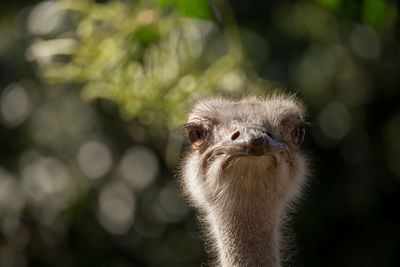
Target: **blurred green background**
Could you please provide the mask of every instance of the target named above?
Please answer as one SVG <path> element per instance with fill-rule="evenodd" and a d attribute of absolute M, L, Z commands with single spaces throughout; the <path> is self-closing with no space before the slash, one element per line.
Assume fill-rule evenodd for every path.
<path fill-rule="evenodd" d="M 352 1 L 336 0 L 297 1 L 281 0 L 113 0 L 65 0 L 51 1 L 19 0 L 1 4 L 0 13 L 0 267 L 25 266 L 199 266 L 207 260 L 195 215 L 180 195 L 176 175 L 181 153 L 188 142 L 177 128 L 184 121 L 186 112 L 194 100 L 215 95 L 239 97 L 250 94 L 265 94 L 276 89 L 297 93 L 309 107 L 309 119 L 316 127 L 307 135 L 305 147 L 313 159 L 314 172 L 308 189 L 289 225 L 293 229 L 294 245 L 290 250 L 295 266 L 400 266 L 400 52 L 399 8 L 397 1 L 377 0 Z"/>

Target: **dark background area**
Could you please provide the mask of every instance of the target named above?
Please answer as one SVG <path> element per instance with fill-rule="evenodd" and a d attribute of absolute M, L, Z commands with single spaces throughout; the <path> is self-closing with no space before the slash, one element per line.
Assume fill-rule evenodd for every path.
<path fill-rule="evenodd" d="M 315 127 L 306 136 L 304 148 L 313 160 L 313 172 L 309 186 L 289 224 L 294 236 L 293 266 L 400 266 L 400 215 L 398 207 L 400 203 L 400 75 L 399 8 L 397 2 L 380 0 L 350 1 L 337 0 L 301 1 L 213 1 L 215 14 L 207 1 L 14 1 L 0 6 L 0 266 L 199 266 L 207 261 L 195 212 L 189 208 L 179 192 L 176 175 L 181 152 L 188 143 L 178 129 L 192 100 L 215 95 L 236 96 L 268 93 L 276 89 L 287 92 L 296 92 L 309 108 L 309 119 Z"/>

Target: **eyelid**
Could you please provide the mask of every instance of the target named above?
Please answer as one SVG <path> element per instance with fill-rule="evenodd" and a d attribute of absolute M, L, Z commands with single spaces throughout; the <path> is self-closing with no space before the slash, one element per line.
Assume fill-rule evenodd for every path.
<path fill-rule="evenodd" d="M 188 133 L 188 132 L 197 128 L 203 128 L 203 126 L 201 124 L 192 122 L 187 123 L 183 124 L 180 128 L 186 133 Z"/>

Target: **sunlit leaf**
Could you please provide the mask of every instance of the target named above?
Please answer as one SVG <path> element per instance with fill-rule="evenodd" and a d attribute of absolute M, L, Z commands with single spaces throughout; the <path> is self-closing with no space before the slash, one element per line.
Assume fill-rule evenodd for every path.
<path fill-rule="evenodd" d="M 190 17 L 203 19 L 208 20 L 214 20 L 214 15 L 212 9 L 209 4 L 206 0 L 177 0 L 178 4 L 178 8 L 182 15 L 186 17 Z"/>
<path fill-rule="evenodd" d="M 177 8 L 182 16 L 186 17 L 203 19 L 204 20 L 215 20 L 215 17 L 209 1 L 205 0 L 158 0 L 159 5 L 164 9 L 169 8 L 167 7 Z"/>

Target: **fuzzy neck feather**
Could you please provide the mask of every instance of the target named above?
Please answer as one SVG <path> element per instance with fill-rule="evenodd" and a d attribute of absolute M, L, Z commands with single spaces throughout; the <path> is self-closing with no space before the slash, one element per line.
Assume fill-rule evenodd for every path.
<path fill-rule="evenodd" d="M 234 267 L 238 266 L 243 267 L 249 266 L 280 267 L 279 246 L 279 228 L 281 215 L 285 201 L 283 191 L 278 185 L 275 180 L 281 177 L 276 177 L 276 173 L 271 173 L 266 177 L 264 168 L 255 168 L 251 170 L 243 166 L 240 171 L 236 170 L 230 174 L 226 172 L 223 177 L 214 188 L 218 190 L 219 194 L 210 201 L 205 209 L 205 218 L 210 230 L 210 235 L 214 240 L 214 242 L 217 247 L 219 265 L 225 267 Z M 259 177 L 254 176 L 259 169 Z"/>
<path fill-rule="evenodd" d="M 229 208 L 224 211 L 218 212 L 212 212 L 207 215 L 207 220 L 211 227 L 211 233 L 215 237 L 215 242 L 218 247 L 218 256 L 219 264 L 224 267 L 254 267 L 258 266 L 271 267 L 275 267 L 280 266 L 279 251 L 279 243 L 278 220 L 274 212 L 263 210 L 261 211 L 245 209 L 240 210 L 232 208 Z"/>

